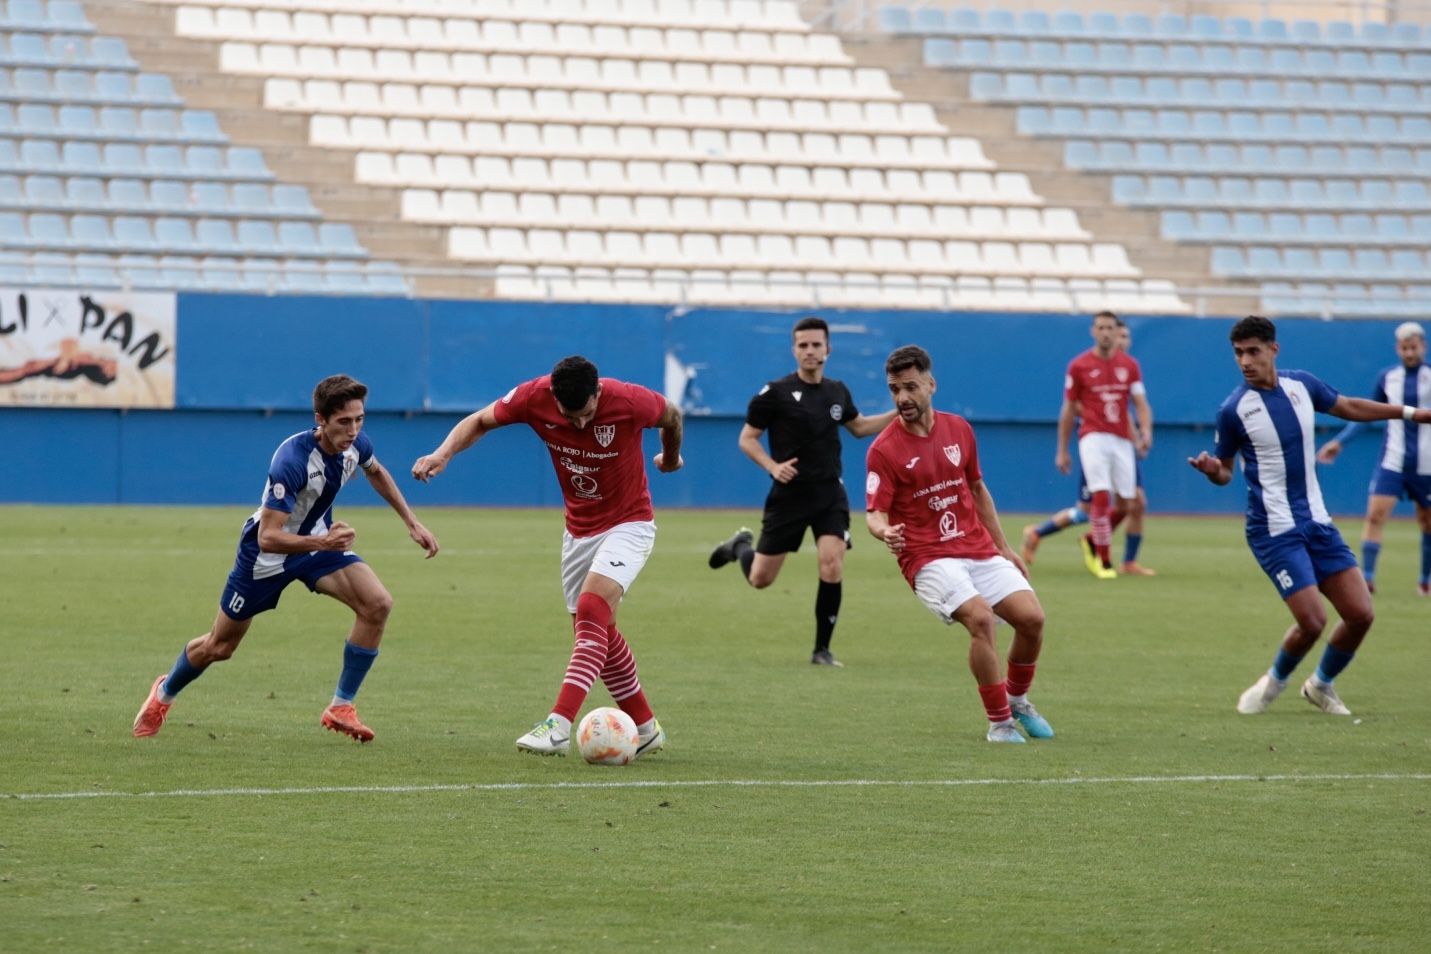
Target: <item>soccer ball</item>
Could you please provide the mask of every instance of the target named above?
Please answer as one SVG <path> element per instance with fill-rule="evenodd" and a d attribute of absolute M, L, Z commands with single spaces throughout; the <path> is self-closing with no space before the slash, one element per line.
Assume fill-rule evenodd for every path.
<path fill-rule="evenodd" d="M 613 765 L 627 765 L 635 756 L 639 743 L 638 731 L 633 719 L 620 709 L 612 707 L 601 707 L 591 711 L 580 722 L 577 734 L 578 748 L 585 761 L 592 764 Z"/>

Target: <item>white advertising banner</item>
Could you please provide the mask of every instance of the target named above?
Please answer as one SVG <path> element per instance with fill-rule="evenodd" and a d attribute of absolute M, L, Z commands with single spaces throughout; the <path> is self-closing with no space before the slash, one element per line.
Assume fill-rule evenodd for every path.
<path fill-rule="evenodd" d="M 175 400 L 176 331 L 176 294 L 160 293 L 90 292 L 81 290 L 0 288 L 0 406 L 173 408 Z"/>

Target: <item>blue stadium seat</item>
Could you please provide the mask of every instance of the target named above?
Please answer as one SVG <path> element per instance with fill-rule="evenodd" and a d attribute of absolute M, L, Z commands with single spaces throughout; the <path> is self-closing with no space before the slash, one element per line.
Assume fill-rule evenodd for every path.
<path fill-rule="evenodd" d="M 234 235 L 232 225 L 227 219 L 199 219 L 195 226 L 195 239 L 200 251 L 211 255 L 216 254 L 221 255 L 233 253 L 240 248 Z"/>
<path fill-rule="evenodd" d="M 135 110 L 125 107 L 106 106 L 101 108 L 99 112 L 99 125 L 107 138 L 122 139 L 134 139 L 139 138 L 139 121 Z"/>
<path fill-rule="evenodd" d="M 41 247 L 68 247 L 71 243 L 67 224 L 64 216 L 52 213 L 34 213 L 29 216 L 26 228 L 28 244 Z"/>
<path fill-rule="evenodd" d="M 161 179 L 149 182 L 149 201 L 155 212 L 164 215 L 183 214 L 189 211 L 192 204 L 191 199 L 193 192 L 187 183 L 166 179 Z"/>
<path fill-rule="evenodd" d="M 944 10 L 940 8 L 924 8 L 913 11 L 912 30 L 917 33 L 938 34 L 944 33 L 947 28 L 946 16 Z"/>
<path fill-rule="evenodd" d="M 144 148 L 144 161 L 151 174 L 156 174 L 168 176 L 183 176 L 185 172 L 184 156 L 179 147 L 166 145 L 149 145 Z"/>
<path fill-rule="evenodd" d="M 22 134 L 40 136 L 57 134 L 58 129 L 53 109 L 47 105 L 31 103 L 23 103 L 15 110 L 17 127 Z"/>
<path fill-rule="evenodd" d="M 66 204 L 63 186 L 59 178 L 46 175 L 31 175 L 24 178 L 24 196 L 28 205 L 36 207 L 60 207 Z"/>
<path fill-rule="evenodd" d="M 44 286 L 69 286 L 76 284 L 76 277 L 72 262 L 67 255 L 43 253 L 33 256 L 28 269 L 28 283 Z"/>
<path fill-rule="evenodd" d="M 123 284 L 110 256 L 90 253 L 83 253 L 75 256 L 75 270 L 78 283 L 84 286 L 94 288 L 113 288 Z"/>
<path fill-rule="evenodd" d="M 181 128 L 185 137 L 192 141 L 217 142 L 226 142 L 227 138 L 222 132 L 215 114 L 209 111 L 184 110 L 181 115 Z"/>
<path fill-rule="evenodd" d="M 1247 273 L 1247 265 L 1242 249 L 1233 247 L 1216 247 L 1211 250 L 1210 263 L 1211 270 L 1214 274 L 1228 277 L 1238 277 Z"/>
<path fill-rule="evenodd" d="M 189 175 L 200 178 L 224 178 L 229 175 L 224 153 L 220 148 L 211 146 L 190 146 L 184 152 L 186 168 Z"/>
<path fill-rule="evenodd" d="M 201 281 L 204 287 L 210 290 L 237 290 L 245 287 L 245 282 L 240 262 L 236 259 L 227 257 L 208 257 L 201 262 Z"/>
<path fill-rule="evenodd" d="M 229 147 L 227 158 L 227 167 L 231 174 L 256 179 L 272 179 L 273 175 L 268 169 L 259 150 L 246 147 Z"/>
<path fill-rule="evenodd" d="M 249 254 L 272 254 L 277 250 L 279 243 L 272 222 L 265 220 L 242 220 L 238 222 L 236 231 L 239 244 L 246 249 Z"/>
<path fill-rule="evenodd" d="M 133 179 L 113 179 L 108 182 L 107 193 L 107 204 L 112 210 L 135 213 L 148 211 L 151 207 L 147 191 L 143 183 Z"/>
<path fill-rule="evenodd" d="M 19 159 L 22 166 L 34 172 L 54 172 L 60 167 L 59 152 L 54 141 L 47 140 L 22 139 L 19 148 Z"/>
<path fill-rule="evenodd" d="M 104 216 L 85 213 L 74 215 L 70 221 L 70 234 L 73 244 L 80 248 L 97 249 L 110 247 L 113 243 L 108 219 Z"/>
<path fill-rule="evenodd" d="M 135 94 L 139 99 L 150 102 L 163 103 L 177 103 L 179 99 L 170 78 L 164 74 L 141 73 L 136 77 L 135 86 Z"/>
<path fill-rule="evenodd" d="M 235 210 L 228 186 L 224 182 L 206 181 L 198 181 L 189 188 L 186 203 L 192 210 L 201 215 L 231 215 Z"/>
<path fill-rule="evenodd" d="M 0 207 L 13 208 L 25 206 L 26 202 L 20 180 L 14 175 L 0 175 Z"/>
<path fill-rule="evenodd" d="M 1085 32 L 1085 26 L 1083 18 L 1079 13 L 1071 11 L 1059 11 L 1054 14 L 1053 21 L 1053 32 L 1062 36 L 1075 36 Z"/>
<path fill-rule="evenodd" d="M 97 175 L 105 173 L 106 168 L 99 144 L 93 142 L 67 141 L 63 145 L 60 167 L 69 175 Z"/>
<path fill-rule="evenodd" d="M 928 65 L 934 67 L 947 67 L 958 66 L 966 63 L 971 64 L 988 62 L 988 57 L 966 61 L 961 58 L 960 47 L 954 41 L 946 39 L 926 39 L 923 48 L 924 62 Z"/>
<path fill-rule="evenodd" d="M 1131 175 L 1117 175 L 1112 178 L 1111 191 L 1114 202 L 1125 205 L 1138 204 L 1143 200 L 1146 194 L 1146 184 L 1143 176 Z"/>
<path fill-rule="evenodd" d="M 342 256 L 366 256 L 366 251 L 358 240 L 352 226 L 346 223 L 323 222 L 318 226 L 319 243 L 327 255 L 335 257 Z"/>
<path fill-rule="evenodd" d="M 109 205 L 102 180 L 91 177 L 69 177 L 64 184 L 64 204 L 71 208 L 91 210 L 105 210 Z"/>
<path fill-rule="evenodd" d="M 139 113 L 139 128 L 147 139 L 158 139 L 165 140 L 175 138 L 179 133 L 178 111 L 170 109 L 144 108 Z"/>
<path fill-rule="evenodd" d="M 292 185 L 274 185 L 272 193 L 272 203 L 279 210 L 286 214 L 295 216 L 299 215 L 306 216 L 315 215 L 316 211 L 305 187 Z"/>
<path fill-rule="evenodd" d="M 285 254 L 292 256 L 299 256 L 323 253 L 318 233 L 310 222 L 302 221 L 280 221 L 277 225 L 278 244 Z"/>
<path fill-rule="evenodd" d="M 163 248 L 184 251 L 193 250 L 196 246 L 191 221 L 185 218 L 162 216 L 154 220 L 154 236 L 157 243 Z"/>
<path fill-rule="evenodd" d="M 86 17 L 81 3 L 76 0 L 50 0 L 48 7 L 48 20 L 52 28 L 61 30 L 80 31 L 93 28 Z"/>
<path fill-rule="evenodd" d="M 99 128 L 95 113 L 92 107 L 86 106 L 67 105 L 59 107 L 58 116 L 58 131 L 67 137 L 74 137 L 81 138 L 94 136 L 98 134 Z"/>
<path fill-rule="evenodd" d="M 1192 239 L 1198 237 L 1199 233 L 1193 213 L 1179 210 L 1169 210 L 1161 213 L 1161 231 L 1164 238 L 1176 241 Z"/>
<path fill-rule="evenodd" d="M 906 7 L 886 4 L 879 8 L 877 20 L 880 30 L 891 33 L 902 33 L 909 32 L 911 28 L 911 19 L 910 12 Z"/>

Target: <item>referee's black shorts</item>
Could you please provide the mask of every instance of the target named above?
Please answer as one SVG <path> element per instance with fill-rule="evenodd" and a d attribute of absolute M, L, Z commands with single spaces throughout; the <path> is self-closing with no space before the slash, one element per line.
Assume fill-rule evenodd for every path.
<path fill-rule="evenodd" d="M 817 538 L 828 535 L 841 536 L 850 547 L 850 515 L 848 498 L 843 483 L 837 479 L 815 484 L 776 484 L 768 495 L 763 515 L 761 534 L 755 551 L 768 556 L 799 551 L 807 528 Z"/>

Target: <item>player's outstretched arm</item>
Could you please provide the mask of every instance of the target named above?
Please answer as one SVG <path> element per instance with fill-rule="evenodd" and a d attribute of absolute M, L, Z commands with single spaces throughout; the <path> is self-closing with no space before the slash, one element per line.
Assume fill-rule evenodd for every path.
<path fill-rule="evenodd" d="M 860 415 L 852 420 L 845 422 L 845 426 L 851 435 L 858 438 L 863 438 L 880 432 L 893 420 L 897 413 L 894 408 L 886 412 L 872 416 Z"/>
<path fill-rule="evenodd" d="M 1389 404 L 1366 399 L 1349 397 L 1343 395 L 1339 397 L 1327 413 L 1350 421 L 1361 422 L 1381 420 L 1392 420 L 1400 418 L 1419 424 L 1431 423 L 1431 409 L 1420 409 L 1411 405 Z"/>
<path fill-rule="evenodd" d="M 1196 457 L 1187 458 L 1189 465 L 1204 474 L 1215 485 L 1224 486 L 1232 480 L 1232 459 L 1220 459 L 1211 455 L 1207 451 L 1203 451 Z"/>
<path fill-rule="evenodd" d="M 413 465 L 412 476 L 422 482 L 426 482 L 443 471 L 452 458 L 457 454 L 469 448 L 488 432 L 502 426 L 495 418 L 495 402 L 463 419 L 452 429 L 439 447 L 429 454 L 419 458 Z"/>
<path fill-rule="evenodd" d="M 1071 456 L 1068 448 L 1073 429 L 1073 425 L 1075 418 L 1075 411 L 1072 402 L 1065 397 L 1060 410 L 1057 426 L 1057 444 L 1055 456 L 1055 466 L 1062 473 L 1067 474 L 1071 472 L 1072 466 Z"/>
<path fill-rule="evenodd" d="M 396 483 L 387 469 L 375 457 L 369 468 L 363 472 L 375 490 L 401 518 L 408 529 L 411 539 L 426 550 L 428 560 L 437 554 L 440 548 L 436 537 L 420 523 L 410 508 Z"/>
<path fill-rule="evenodd" d="M 683 418 L 681 410 L 667 398 L 665 410 L 657 423 L 661 433 L 662 449 L 653 459 L 654 466 L 662 473 L 672 473 L 684 466 L 680 451 L 683 440 Z"/>

